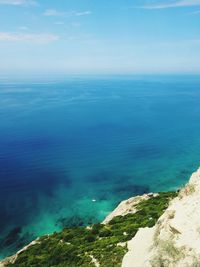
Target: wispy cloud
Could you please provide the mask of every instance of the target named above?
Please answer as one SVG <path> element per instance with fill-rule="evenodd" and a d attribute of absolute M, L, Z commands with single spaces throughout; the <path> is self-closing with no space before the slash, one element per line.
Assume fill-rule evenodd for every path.
<path fill-rule="evenodd" d="M 53 9 L 48 9 L 42 14 L 45 16 L 70 16 L 68 17 L 73 16 L 86 16 L 92 14 L 92 12 L 90 11 L 81 11 L 83 12 L 74 11 L 64 12 Z"/>
<path fill-rule="evenodd" d="M 5 41 L 12 42 L 28 42 L 43 43 L 47 43 L 58 40 L 59 38 L 59 36 L 51 34 L 37 33 L 39 34 L 31 33 L 26 33 L 28 34 L 20 33 L 2 32 L 0 32 L 0 42 L 7 42 Z"/>
<path fill-rule="evenodd" d="M 54 9 L 49 9 L 45 10 L 46 11 L 42 14 L 45 16 L 64 16 L 67 14 L 65 12 L 61 12 Z"/>
<path fill-rule="evenodd" d="M 7 5 L 22 6 L 37 5 L 37 2 L 33 0 L 0 0 L 0 5 Z"/>
<path fill-rule="evenodd" d="M 90 11 L 86 11 L 82 12 L 75 12 L 75 15 L 78 16 L 83 16 L 92 14 L 92 12 Z"/>
<path fill-rule="evenodd" d="M 142 6 L 141 8 L 146 9 L 164 9 L 171 8 L 186 7 L 199 6 L 200 4 L 200 0 L 178 0 L 180 1 L 175 1 L 171 2 L 171 1 L 155 4 Z"/>

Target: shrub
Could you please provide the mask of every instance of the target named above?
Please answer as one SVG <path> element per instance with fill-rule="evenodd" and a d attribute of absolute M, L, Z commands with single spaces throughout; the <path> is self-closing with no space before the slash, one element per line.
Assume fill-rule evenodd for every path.
<path fill-rule="evenodd" d="M 86 241 L 90 242 L 94 242 L 96 240 L 96 236 L 91 233 L 92 234 L 88 234 L 85 238 Z"/>
<path fill-rule="evenodd" d="M 20 254 L 14 264 L 8 264 L 7 267 L 47 267 L 51 266 L 56 267 L 95 267 L 91 257 L 92 256 L 99 261 L 100 267 L 120 267 L 124 255 L 127 251 L 127 247 L 118 246 L 118 243 L 127 241 L 133 238 L 140 227 L 150 227 L 154 226 L 157 220 L 167 207 L 171 198 L 176 196 L 177 193 L 169 192 L 167 193 L 160 193 L 157 197 L 152 197 L 139 203 L 137 206 L 138 211 L 134 214 L 128 214 L 124 216 L 118 216 L 112 219 L 107 225 L 99 224 L 95 224 L 89 229 L 82 227 L 66 228 L 59 233 L 55 233 L 51 235 L 40 238 L 39 243 L 30 247 L 25 251 Z M 168 245 L 164 246 L 165 250 L 172 254 L 177 253 L 169 243 Z"/>

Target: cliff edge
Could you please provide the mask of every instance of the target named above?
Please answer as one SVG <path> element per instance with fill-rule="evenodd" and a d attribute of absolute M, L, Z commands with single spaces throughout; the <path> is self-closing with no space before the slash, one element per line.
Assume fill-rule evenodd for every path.
<path fill-rule="evenodd" d="M 128 242 L 128 253 L 123 257 L 122 267 L 196 267 L 200 266 L 200 168 L 197 172 L 193 173 L 188 183 L 184 188 L 180 190 L 177 197 L 170 202 L 169 206 L 163 214 L 158 220 L 154 227 L 150 228 L 140 228 L 134 238 Z"/>

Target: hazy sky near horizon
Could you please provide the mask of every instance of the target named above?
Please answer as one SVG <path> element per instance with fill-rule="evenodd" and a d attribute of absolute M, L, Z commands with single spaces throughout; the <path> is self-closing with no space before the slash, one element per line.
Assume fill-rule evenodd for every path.
<path fill-rule="evenodd" d="M 95 73 L 200 73 L 200 0 L 125 0 L 76 0 L 72 1 L 68 0 L 0 0 L 0 73 L 26 72 L 33 73 L 50 72 L 75 74 L 84 73 L 88 74 Z"/>

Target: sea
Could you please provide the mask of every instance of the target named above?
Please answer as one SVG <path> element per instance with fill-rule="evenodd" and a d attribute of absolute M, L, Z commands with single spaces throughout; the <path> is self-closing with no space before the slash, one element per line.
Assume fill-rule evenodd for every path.
<path fill-rule="evenodd" d="M 0 259 L 11 255 L 39 236 L 61 230 L 65 227 L 82 226 L 100 222 L 113 210 L 120 201 L 143 193 L 176 190 L 187 182 L 192 172 L 200 166 L 200 75 L 182 75 L 98 76 L 51 77 L 28 79 L 16 79 L 0 78 Z"/>

